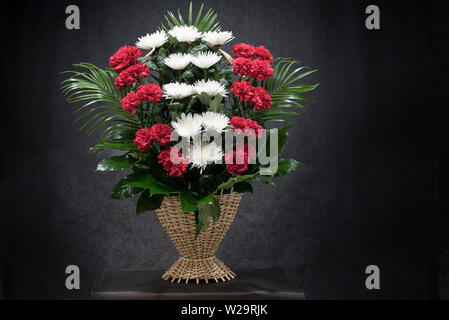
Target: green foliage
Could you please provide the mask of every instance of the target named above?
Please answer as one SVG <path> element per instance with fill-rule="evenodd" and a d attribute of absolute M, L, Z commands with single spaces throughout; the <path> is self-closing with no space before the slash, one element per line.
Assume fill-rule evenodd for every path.
<path fill-rule="evenodd" d="M 158 194 L 151 194 L 149 190 L 145 190 L 138 199 L 136 207 L 136 214 L 140 214 L 144 212 L 154 210 L 160 208 L 161 205 L 164 198 L 164 195 Z"/>
<path fill-rule="evenodd" d="M 127 186 L 136 187 L 147 189 L 149 189 L 151 195 L 158 194 L 167 194 L 179 192 L 176 188 L 170 185 L 163 183 L 159 181 L 149 172 L 145 172 L 145 173 L 137 176 L 135 180 L 130 182 L 126 184 Z"/>
<path fill-rule="evenodd" d="M 278 163 L 278 169 L 276 173 L 273 175 L 276 177 L 285 175 L 290 173 L 303 166 L 303 163 L 297 161 L 293 159 L 281 159 Z"/>
<path fill-rule="evenodd" d="M 104 159 L 99 163 L 98 163 L 96 171 L 109 171 L 122 170 L 131 168 L 135 165 L 138 160 L 134 157 L 128 154 L 120 156 L 115 156 L 110 158 Z"/>
<path fill-rule="evenodd" d="M 134 116 L 124 111 L 120 104 L 120 100 L 126 95 L 127 90 L 120 91 L 115 87 L 114 82 L 117 75 L 113 70 L 107 69 L 102 69 L 90 63 L 81 63 L 73 65 L 84 71 L 69 71 L 70 77 L 62 82 L 62 91 L 67 97 L 68 103 L 79 103 L 83 104 L 74 111 L 80 114 L 76 120 L 78 122 L 84 121 L 80 129 L 86 129 L 88 136 L 102 129 L 99 145 L 93 148 L 92 152 L 97 152 L 108 148 L 129 151 L 129 144 L 124 146 L 124 137 L 134 137 L 135 132 L 139 129 L 140 125 Z M 113 141 L 117 138 L 121 139 L 117 145 Z M 110 144 L 106 144 L 109 140 Z"/>
<path fill-rule="evenodd" d="M 252 118 L 264 123 L 277 122 L 290 122 L 292 118 L 298 115 L 301 108 L 303 108 L 302 101 L 310 101 L 310 97 L 304 94 L 313 90 L 319 85 L 303 85 L 297 84 L 298 81 L 318 70 L 312 70 L 307 67 L 295 67 L 297 62 L 287 58 L 278 58 L 273 61 L 273 68 L 274 72 L 272 78 L 267 80 L 263 83 L 263 87 L 270 92 L 272 100 L 272 107 L 268 110 L 258 110 L 253 113 Z"/>
<path fill-rule="evenodd" d="M 234 191 L 240 193 L 248 192 L 253 193 L 253 188 L 251 184 L 252 183 L 247 182 L 243 181 L 245 182 L 240 182 L 235 184 L 234 187 Z"/>
<path fill-rule="evenodd" d="M 181 204 L 183 212 L 193 212 L 197 210 L 198 208 L 198 202 L 192 194 L 188 193 L 180 193 L 179 197 L 180 197 Z"/>
<path fill-rule="evenodd" d="M 239 175 L 230 177 L 227 181 L 223 183 L 218 186 L 217 191 L 223 189 L 229 189 L 233 187 L 236 183 L 243 182 L 249 180 L 250 180 L 256 176 L 258 174 L 256 173 L 252 174 L 244 175 Z"/>
<path fill-rule="evenodd" d="M 190 2 L 188 14 L 188 20 L 184 19 L 179 9 L 177 10 L 177 14 L 175 14 L 171 11 L 168 11 L 164 17 L 166 24 L 162 23 L 161 27 L 165 30 L 168 30 L 176 26 L 192 25 L 198 28 L 199 32 L 219 31 L 221 28 L 217 19 L 218 16 L 213 9 L 209 9 L 203 14 L 204 3 L 201 5 L 196 15 L 194 15 L 192 2 Z"/>
<path fill-rule="evenodd" d="M 130 182 L 135 180 L 135 178 L 134 174 L 130 174 L 130 175 L 123 177 L 115 186 L 111 195 L 111 199 L 124 199 L 129 198 L 139 193 L 144 190 L 143 188 L 128 186 L 127 184 Z"/>
<path fill-rule="evenodd" d="M 210 219 L 211 217 L 214 221 L 218 221 L 220 216 L 220 208 L 218 200 L 214 198 L 212 193 L 212 197 L 209 196 L 204 199 L 198 203 L 198 209 L 196 213 L 197 228 L 196 229 L 195 239 L 196 239 L 200 231 L 209 228 Z"/>

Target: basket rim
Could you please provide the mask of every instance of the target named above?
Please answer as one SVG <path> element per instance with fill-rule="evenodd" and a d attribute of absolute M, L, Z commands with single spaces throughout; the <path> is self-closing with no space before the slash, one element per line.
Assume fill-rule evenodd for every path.
<path fill-rule="evenodd" d="M 243 196 L 243 193 L 232 191 L 233 192 L 225 193 L 218 193 L 213 196 L 215 197 L 227 196 L 238 195 Z M 172 198 L 177 198 L 179 200 L 180 193 L 172 193 L 174 194 L 169 194 L 165 195 L 165 198 L 174 199 Z"/>

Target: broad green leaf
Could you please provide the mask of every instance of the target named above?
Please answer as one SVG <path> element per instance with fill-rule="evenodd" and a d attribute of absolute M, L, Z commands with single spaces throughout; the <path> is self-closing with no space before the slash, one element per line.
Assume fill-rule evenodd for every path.
<path fill-rule="evenodd" d="M 104 141 L 100 142 L 96 145 L 90 148 L 90 152 L 94 153 L 98 153 L 100 151 L 107 149 L 119 150 L 124 151 L 136 151 L 138 150 L 136 146 L 132 143 L 122 143 L 118 141 L 113 141 L 115 142 L 109 141 Z"/>
<path fill-rule="evenodd" d="M 164 195 L 159 194 L 151 195 L 149 191 L 150 190 L 145 190 L 138 199 L 136 207 L 136 214 L 140 214 L 144 212 L 153 210 L 158 209 L 159 209 L 163 201 L 164 197 Z"/>
<path fill-rule="evenodd" d="M 280 154 L 281 150 L 282 150 L 286 143 L 289 129 L 289 126 L 285 126 L 278 129 L 278 154 Z"/>
<path fill-rule="evenodd" d="M 116 156 L 109 158 L 103 159 L 97 166 L 96 171 L 109 171 L 122 170 L 130 168 L 131 168 L 135 165 L 134 164 L 139 160 L 129 155 L 123 155 L 121 156 Z"/>
<path fill-rule="evenodd" d="M 227 181 L 223 183 L 218 186 L 217 190 L 226 189 L 228 189 L 235 185 L 234 184 L 245 181 L 251 179 L 257 175 L 257 173 L 253 173 L 255 174 L 243 175 L 239 175 L 231 177 Z"/>
<path fill-rule="evenodd" d="M 193 70 L 186 70 L 181 76 L 181 78 L 185 80 L 193 77 L 194 75 L 192 71 Z"/>
<path fill-rule="evenodd" d="M 111 195 L 111 199 L 123 199 L 131 197 L 139 193 L 144 189 L 136 187 L 128 186 L 126 184 L 132 181 L 134 181 L 135 178 L 133 174 L 130 174 L 130 175 L 123 177 L 114 187 Z"/>
<path fill-rule="evenodd" d="M 211 100 L 209 104 L 209 111 L 216 112 L 220 112 L 223 110 L 223 106 L 224 106 L 221 102 L 223 98 L 219 94 L 212 99 Z"/>
<path fill-rule="evenodd" d="M 153 176 L 148 172 L 146 173 L 138 176 L 135 181 L 133 181 L 127 184 L 127 186 L 131 186 L 138 187 L 146 189 L 150 189 L 150 191 L 151 195 L 160 194 L 168 194 L 173 193 L 178 191 L 175 187 L 161 182 L 157 181 L 155 177 Z"/>
<path fill-rule="evenodd" d="M 214 179 L 214 175 L 210 174 L 202 174 L 199 178 L 199 182 L 200 186 L 204 187 L 211 183 Z"/>
<path fill-rule="evenodd" d="M 190 54 L 195 55 L 200 52 L 203 51 L 207 50 L 208 49 L 207 45 L 202 44 L 197 46 L 196 46 L 190 50 Z"/>
<path fill-rule="evenodd" d="M 205 229 L 210 226 L 209 225 L 211 216 L 214 221 L 218 221 L 220 216 L 220 208 L 219 203 L 217 199 L 213 199 L 212 203 L 211 204 L 207 203 L 203 203 L 199 202 L 198 205 L 198 220 L 200 227 L 200 231 Z"/>
<path fill-rule="evenodd" d="M 283 159 L 279 161 L 278 165 L 278 169 L 274 176 L 276 177 L 285 175 L 294 171 L 302 166 L 304 164 L 293 159 Z"/>
<path fill-rule="evenodd" d="M 240 182 L 235 184 L 234 187 L 234 191 L 238 192 L 239 193 L 249 192 L 253 193 L 253 189 L 252 185 L 248 182 L 244 181 L 245 182 Z"/>
<path fill-rule="evenodd" d="M 168 105 L 168 106 L 170 110 L 170 111 L 174 112 L 178 112 L 178 113 L 183 111 L 184 105 L 182 103 L 176 102 L 174 102 Z"/>
<path fill-rule="evenodd" d="M 219 220 L 220 216 L 221 210 L 219 202 L 215 197 L 213 200 L 213 204 L 208 206 L 212 206 L 213 208 L 212 212 L 211 213 L 212 218 L 216 223 Z"/>
<path fill-rule="evenodd" d="M 183 212 L 194 212 L 196 209 L 197 211 L 197 204 L 198 202 L 192 195 L 184 193 L 180 193 L 180 199 Z"/>
<path fill-rule="evenodd" d="M 211 98 L 207 95 L 208 94 L 204 92 L 202 93 L 198 96 L 199 98 L 199 99 L 203 105 L 208 106 L 211 102 Z"/>
<path fill-rule="evenodd" d="M 274 187 L 277 185 L 273 182 L 273 181 L 271 176 L 258 176 L 260 177 L 256 177 L 255 181 L 258 181 Z"/>

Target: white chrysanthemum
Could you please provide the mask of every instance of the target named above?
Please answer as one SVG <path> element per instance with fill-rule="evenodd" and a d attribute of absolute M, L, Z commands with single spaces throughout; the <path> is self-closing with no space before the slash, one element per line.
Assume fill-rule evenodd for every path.
<path fill-rule="evenodd" d="M 193 137 L 201 132 L 202 128 L 201 122 L 202 122 L 201 116 L 197 114 L 194 115 L 190 114 L 183 114 L 175 121 L 171 122 L 171 125 L 177 134 L 182 137 L 187 138 Z"/>
<path fill-rule="evenodd" d="M 164 84 L 162 88 L 164 96 L 168 99 L 182 99 L 193 94 L 193 86 L 189 85 L 190 84 L 174 82 L 172 83 Z"/>
<path fill-rule="evenodd" d="M 229 118 L 225 115 L 221 113 L 212 112 L 208 111 L 209 112 L 205 112 L 201 115 L 202 125 L 207 131 L 213 130 L 219 133 L 223 132 L 224 130 L 227 126 L 229 122 Z"/>
<path fill-rule="evenodd" d="M 224 97 L 227 95 L 227 92 L 224 86 L 224 85 L 217 81 L 213 80 L 199 80 L 194 83 L 194 92 L 199 95 L 202 93 L 206 93 L 209 96 L 213 97 L 217 95 Z"/>
<path fill-rule="evenodd" d="M 169 31 L 168 31 L 171 36 L 175 38 L 180 42 L 185 42 L 190 43 L 201 37 L 201 34 L 195 26 L 175 26 Z"/>
<path fill-rule="evenodd" d="M 163 31 L 156 31 L 150 35 L 150 34 L 140 37 L 136 43 L 136 46 L 141 49 L 150 50 L 157 48 L 163 45 L 167 40 L 167 36 L 165 32 Z"/>
<path fill-rule="evenodd" d="M 217 144 L 213 142 L 209 143 L 205 142 L 198 142 L 191 146 L 186 155 L 189 160 L 189 162 L 192 166 L 199 168 L 201 173 L 205 169 L 207 165 L 215 162 L 222 161 L 223 153 L 221 149 Z"/>
<path fill-rule="evenodd" d="M 220 46 L 229 42 L 233 40 L 234 38 L 233 34 L 229 31 L 225 31 L 219 32 L 209 31 L 211 32 L 207 32 L 202 35 L 202 39 L 208 44 L 212 46 Z"/>
<path fill-rule="evenodd" d="M 217 54 L 211 51 L 207 51 L 205 52 L 201 52 L 196 55 L 192 56 L 191 61 L 194 65 L 202 69 L 206 69 L 210 67 L 220 61 L 221 57 Z"/>
<path fill-rule="evenodd" d="M 181 70 L 185 68 L 191 61 L 191 54 L 175 53 L 174 54 L 170 54 L 167 58 L 164 59 L 164 63 L 169 67 L 172 69 L 177 70 Z"/>

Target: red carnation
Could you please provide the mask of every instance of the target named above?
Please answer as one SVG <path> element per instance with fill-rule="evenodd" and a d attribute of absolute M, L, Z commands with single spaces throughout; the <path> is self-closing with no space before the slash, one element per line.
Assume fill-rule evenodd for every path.
<path fill-rule="evenodd" d="M 112 56 L 110 58 L 110 65 L 116 72 L 120 73 L 127 68 L 137 63 L 137 59 L 143 54 L 138 48 L 131 46 L 123 46 Z"/>
<path fill-rule="evenodd" d="M 239 58 L 240 57 L 253 59 L 254 53 L 255 55 L 255 50 L 254 46 L 243 43 L 241 43 L 233 46 L 232 50 L 235 58 Z"/>
<path fill-rule="evenodd" d="M 136 144 L 140 152 L 143 153 L 147 152 L 150 148 L 152 146 L 153 140 L 151 133 L 149 128 L 141 128 L 136 132 L 136 136 L 134 140 L 134 144 Z"/>
<path fill-rule="evenodd" d="M 250 119 L 246 119 L 241 117 L 237 117 L 235 116 L 230 119 L 229 123 L 233 126 L 233 130 L 238 134 L 245 133 L 249 138 L 249 139 L 253 140 L 260 137 L 262 133 L 261 130 L 264 128 L 257 123 L 257 122 Z"/>
<path fill-rule="evenodd" d="M 267 50 L 264 46 L 260 46 L 255 48 L 255 52 L 254 53 L 255 55 L 258 59 L 268 61 L 266 62 L 270 63 L 273 61 L 273 57 L 270 52 L 271 51 Z"/>
<path fill-rule="evenodd" d="M 239 97 L 241 101 L 246 101 L 250 100 L 253 95 L 254 89 L 254 87 L 247 81 L 237 81 L 233 83 L 231 89 L 230 87 L 230 91 L 234 93 L 235 96 Z"/>
<path fill-rule="evenodd" d="M 245 73 L 245 75 L 249 75 L 252 78 L 259 80 L 265 80 L 272 77 L 274 72 L 268 61 L 256 59 L 251 62 L 250 67 L 248 73 Z"/>
<path fill-rule="evenodd" d="M 141 103 L 141 101 L 138 96 L 134 91 L 130 91 L 120 102 L 121 105 L 124 110 L 129 113 L 134 114 L 136 113 L 136 109 Z"/>
<path fill-rule="evenodd" d="M 255 88 L 254 89 L 254 93 L 250 100 L 251 102 L 254 106 L 256 110 L 269 110 L 272 104 L 272 100 L 270 96 L 268 91 L 261 87 L 257 87 Z"/>
<path fill-rule="evenodd" d="M 246 152 L 238 151 L 234 151 L 234 150 L 224 155 L 224 157 L 226 165 L 226 171 L 231 174 L 236 174 L 240 175 L 243 172 L 248 170 L 248 155 Z"/>
<path fill-rule="evenodd" d="M 160 146 L 164 146 L 171 141 L 171 136 L 172 130 L 169 125 L 165 124 L 158 123 L 149 128 L 144 128 L 140 129 L 136 132 L 136 136 L 134 142 L 137 146 L 140 152 L 144 153 L 148 151 L 151 147 L 155 140 Z"/>
<path fill-rule="evenodd" d="M 157 123 L 151 127 L 149 132 L 152 140 L 155 140 L 160 146 L 164 146 L 171 141 L 170 137 L 172 132 L 172 130 L 169 125 L 165 124 Z"/>
<path fill-rule="evenodd" d="M 249 127 L 245 118 L 234 116 L 229 121 L 230 125 L 233 126 L 233 130 L 235 131 L 239 129 L 243 131 L 246 131 Z"/>
<path fill-rule="evenodd" d="M 115 82 L 115 86 L 119 87 L 119 90 L 123 90 L 126 86 L 128 86 L 132 84 L 140 77 L 148 77 L 149 73 L 149 68 L 150 67 L 139 64 L 138 64 L 131 66 L 122 72 L 120 74 L 116 79 Z"/>
<path fill-rule="evenodd" d="M 241 153 L 243 152 L 248 155 L 248 160 L 251 161 L 251 160 L 256 158 L 257 154 L 256 148 L 252 144 L 247 141 L 243 142 L 245 143 L 240 143 L 234 147 L 237 153 Z"/>
<path fill-rule="evenodd" d="M 234 59 L 232 63 L 233 69 L 235 74 L 248 75 L 250 75 L 251 70 L 252 66 L 252 60 L 249 58 L 240 57 L 235 59 Z"/>
<path fill-rule="evenodd" d="M 183 177 L 183 175 L 186 171 L 188 166 L 188 160 L 183 156 L 182 152 L 177 149 L 177 148 L 173 146 L 168 149 L 163 150 L 158 156 L 158 163 L 162 164 L 164 169 L 167 173 L 168 176 L 175 177 Z M 171 157 L 172 149 L 174 154 L 177 155 L 176 164 L 172 161 Z"/>
<path fill-rule="evenodd" d="M 160 87 L 158 85 L 154 84 L 146 84 L 138 87 L 137 94 L 141 100 L 149 101 L 153 102 L 157 104 L 160 100 L 162 97 L 162 91 Z"/>

